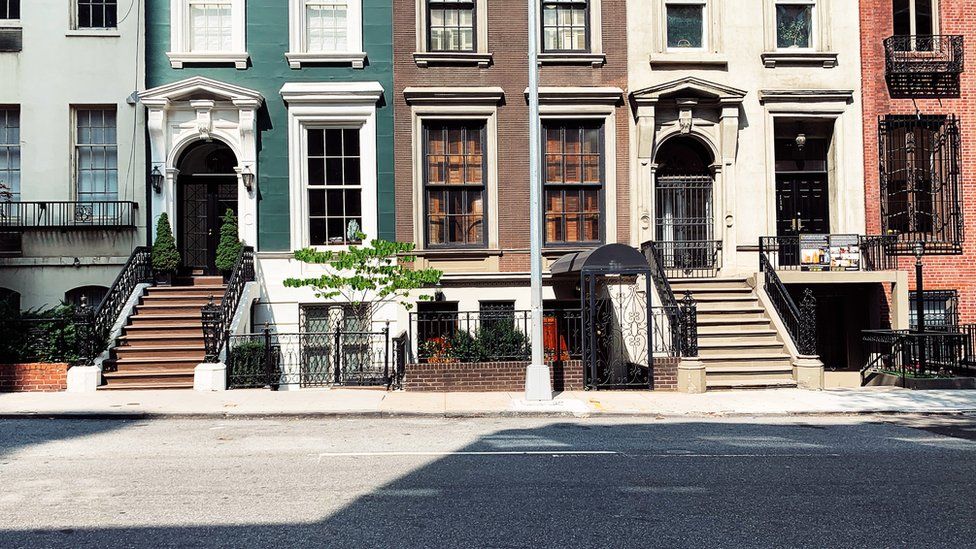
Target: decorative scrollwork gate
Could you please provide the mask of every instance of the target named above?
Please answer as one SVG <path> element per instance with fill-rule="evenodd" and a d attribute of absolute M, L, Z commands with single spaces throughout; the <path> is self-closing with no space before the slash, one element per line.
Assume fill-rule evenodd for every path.
<path fill-rule="evenodd" d="M 650 387 L 653 356 L 650 338 L 652 327 L 650 281 L 646 272 L 632 271 L 610 273 L 584 270 L 581 274 L 581 295 L 583 319 L 583 354 L 587 388 L 605 388 Z"/>

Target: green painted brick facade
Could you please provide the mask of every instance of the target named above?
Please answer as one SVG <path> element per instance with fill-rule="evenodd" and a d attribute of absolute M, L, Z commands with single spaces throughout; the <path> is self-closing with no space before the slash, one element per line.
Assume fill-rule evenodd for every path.
<path fill-rule="evenodd" d="M 251 59 L 247 70 L 238 70 L 231 66 L 206 66 L 188 65 L 183 69 L 172 69 L 166 54 L 170 47 L 170 0 L 147 0 L 146 51 L 147 87 L 151 88 L 198 75 L 260 91 L 266 101 L 258 116 L 258 186 L 260 191 L 258 207 L 258 251 L 286 251 L 290 249 L 287 120 L 287 108 L 278 91 L 287 82 L 377 81 L 384 87 L 384 96 L 377 107 L 377 193 L 379 238 L 394 240 L 393 109 L 389 97 L 393 90 L 392 49 L 392 0 L 363 0 L 363 46 L 368 58 L 364 70 L 342 65 L 305 67 L 291 70 L 285 58 L 289 40 L 288 2 L 284 0 L 246 0 L 246 47 Z"/>

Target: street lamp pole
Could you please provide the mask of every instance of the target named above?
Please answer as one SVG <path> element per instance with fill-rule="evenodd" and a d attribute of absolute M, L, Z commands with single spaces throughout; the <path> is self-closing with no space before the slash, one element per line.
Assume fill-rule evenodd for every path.
<path fill-rule="evenodd" d="M 526 400 L 552 400 L 552 390 L 549 369 L 544 360 L 541 237 L 542 233 L 541 214 L 540 157 L 540 136 L 538 78 L 538 17 L 536 0 L 527 0 L 528 8 L 528 66 L 529 148 L 530 222 L 530 248 L 531 322 L 530 326 L 531 360 L 526 373 L 525 396 Z"/>

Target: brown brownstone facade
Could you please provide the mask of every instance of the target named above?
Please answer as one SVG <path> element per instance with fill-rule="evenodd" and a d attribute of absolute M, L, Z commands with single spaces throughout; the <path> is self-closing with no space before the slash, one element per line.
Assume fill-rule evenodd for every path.
<path fill-rule="evenodd" d="M 893 99 L 886 84 L 883 40 L 894 33 L 892 0 L 860 0 L 864 110 L 866 209 L 868 234 L 878 234 L 881 228 L 878 121 L 880 116 L 892 114 L 911 115 L 917 112 L 928 115 L 955 115 L 959 118 L 961 139 L 961 195 L 966 237 L 962 255 L 924 258 L 925 290 L 958 290 L 960 322 L 976 322 L 976 241 L 972 237 L 976 232 L 976 181 L 976 155 L 973 142 L 976 131 L 976 71 L 976 19 L 973 15 L 974 3 L 970 0 L 939 0 L 936 32 L 943 35 L 963 35 L 965 46 L 965 70 L 961 76 L 959 96 L 923 99 Z M 900 261 L 899 268 L 912 272 L 914 259 L 905 258 Z M 910 286 L 914 290 L 914 277 L 910 275 Z"/>
<path fill-rule="evenodd" d="M 0 364 L 0 392 L 51 392 L 64 391 L 67 386 L 67 377 L 68 363 L 17 363 L 15 364 Z"/>
<path fill-rule="evenodd" d="M 479 23 L 487 23 L 487 50 L 492 59 L 487 63 L 418 63 L 413 56 L 418 48 L 418 36 L 424 36 L 422 14 L 426 8 L 425 0 L 395 0 L 394 6 L 394 92 L 391 97 L 395 107 L 395 178 L 397 211 L 396 234 L 399 241 L 414 241 L 417 218 L 416 187 L 422 185 L 415 174 L 414 159 L 417 135 L 410 105 L 404 95 L 405 88 L 500 88 L 504 95 L 497 101 L 497 205 L 489 204 L 489 222 L 497 224 L 498 242 L 477 250 L 420 252 L 421 256 L 433 261 L 462 257 L 475 259 L 476 271 L 528 272 L 529 224 L 528 148 L 527 63 L 527 3 L 507 0 L 478 2 L 479 6 L 487 6 L 487 18 L 481 11 L 477 15 Z M 606 172 L 613 171 L 615 179 L 613 204 L 604 197 L 604 208 L 613 208 L 617 217 L 613 234 L 605 228 L 604 242 L 630 242 L 628 162 L 628 139 L 626 5 L 625 0 L 602 0 L 590 6 L 600 6 L 600 43 L 605 60 L 591 55 L 581 59 L 545 60 L 540 68 L 540 87 L 618 88 L 621 96 L 612 106 L 615 112 L 614 128 L 604 127 L 604 132 L 615 132 L 615 162 L 604 164 Z M 546 251 L 548 257 L 558 257 L 568 249 Z"/>

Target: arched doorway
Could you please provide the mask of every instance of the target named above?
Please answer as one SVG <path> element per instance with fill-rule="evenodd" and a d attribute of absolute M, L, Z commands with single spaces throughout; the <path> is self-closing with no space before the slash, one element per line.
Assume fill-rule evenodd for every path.
<path fill-rule="evenodd" d="M 715 240 L 713 199 L 714 178 L 711 167 L 715 161 L 712 152 L 696 138 L 685 136 L 670 138 L 662 144 L 656 155 L 655 200 L 655 215 L 654 238 L 662 252 L 666 268 L 678 271 L 685 276 L 712 276 L 718 267 L 718 253 L 720 249 L 720 241 Z"/>
<path fill-rule="evenodd" d="M 214 264 L 219 237 L 221 220 L 228 208 L 237 214 L 238 206 L 237 175 L 235 171 L 238 161 L 230 147 L 219 141 L 201 141 L 190 146 L 182 153 L 177 163 L 179 172 L 177 182 L 178 196 L 176 232 L 184 266 L 193 274 L 218 274 Z"/>

